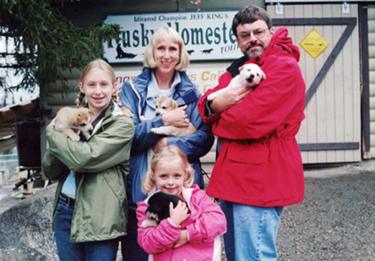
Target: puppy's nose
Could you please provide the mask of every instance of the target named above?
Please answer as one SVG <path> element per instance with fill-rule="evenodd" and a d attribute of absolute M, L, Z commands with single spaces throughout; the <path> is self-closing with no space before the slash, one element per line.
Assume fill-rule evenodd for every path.
<path fill-rule="evenodd" d="M 161 114 L 160 112 L 156 112 L 155 114 L 157 117 L 162 115 Z"/>
<path fill-rule="evenodd" d="M 254 79 L 254 77 L 255 77 L 252 73 L 248 79 L 247 77 L 247 81 L 250 83 L 252 83 Z"/>

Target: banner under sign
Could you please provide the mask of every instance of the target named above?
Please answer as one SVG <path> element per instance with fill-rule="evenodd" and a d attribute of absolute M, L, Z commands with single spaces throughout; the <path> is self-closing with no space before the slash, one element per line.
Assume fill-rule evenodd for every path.
<path fill-rule="evenodd" d="M 202 94 L 208 89 L 215 87 L 218 83 L 218 79 L 225 70 L 225 66 L 222 68 L 219 67 L 215 68 L 190 68 L 187 70 L 187 74 L 190 79 L 193 83 L 199 90 Z M 133 69 L 127 69 L 116 69 L 115 72 L 116 76 L 116 80 L 118 87 L 122 87 L 126 80 L 131 79 L 138 75 L 140 72 L 139 68 L 135 70 Z"/>
<path fill-rule="evenodd" d="M 161 26 L 169 26 L 175 29 L 182 36 L 191 60 L 216 60 L 235 59 L 241 56 L 241 53 L 236 42 L 235 37 L 231 29 L 232 20 L 237 11 L 229 12 L 204 12 L 182 13 L 168 13 L 108 16 L 104 23 L 111 24 L 119 24 L 121 29 L 120 42 L 113 41 L 104 43 L 104 55 L 110 63 L 117 63 L 142 62 L 145 49 L 152 34 Z"/>

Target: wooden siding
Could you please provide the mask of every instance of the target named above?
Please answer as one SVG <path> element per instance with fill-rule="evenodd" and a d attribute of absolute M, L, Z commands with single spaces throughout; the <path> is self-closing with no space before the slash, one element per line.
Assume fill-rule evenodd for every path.
<path fill-rule="evenodd" d="M 356 26 L 352 34 L 337 57 L 334 64 L 329 70 L 305 111 L 306 117 L 298 136 L 299 143 L 308 144 L 325 144 L 350 142 L 360 143 L 360 96 L 358 30 Z M 316 59 L 311 58 L 305 51 L 301 49 L 301 59 L 300 63 L 307 85 L 309 87 L 345 29 L 346 25 L 327 25 L 313 26 L 287 26 L 295 43 L 298 44 L 313 27 L 330 43 L 327 49 Z M 342 4 L 301 4 L 289 5 L 285 4 L 283 16 L 275 13 L 275 5 L 266 6 L 269 12 L 273 18 L 320 18 L 357 17 L 357 5 L 350 4 L 350 14 L 342 14 Z M 57 83 L 50 85 L 47 91 L 41 94 L 43 108 L 52 109 L 52 115 L 60 106 L 73 105 L 77 94 L 77 82 L 79 75 L 79 70 L 69 74 L 69 90 L 62 91 L 61 84 Z M 319 163 L 340 162 L 361 161 L 361 149 L 349 150 L 323 150 L 306 151 L 302 153 L 304 163 Z M 101 12 L 94 12 L 90 9 L 82 13 L 80 9 L 70 10 L 69 17 L 73 19 L 85 20 L 85 16 L 96 14 L 95 18 L 87 19 L 86 22 L 104 18 L 106 14 L 114 14 L 115 9 L 117 14 L 134 13 L 141 13 L 144 4 L 138 3 L 138 9 L 122 10 L 112 7 Z M 369 17 L 370 69 L 371 96 L 375 97 L 375 23 L 370 21 L 370 17 L 375 20 L 374 6 L 371 11 L 369 7 Z M 201 160 L 206 171 L 210 172 L 215 161 L 214 146 L 209 154 Z M 371 141 L 375 140 L 375 98 L 371 98 L 370 104 L 371 108 L 371 118 L 374 122 L 371 126 Z M 218 1 L 207 7 L 208 1 L 204 1 L 205 5 L 202 11 L 219 10 L 225 6 L 227 1 Z M 140 70 L 141 65 L 127 65 L 114 68 L 116 69 L 129 70 Z M 193 63 L 190 67 L 212 67 L 214 63 Z M 231 63 L 228 61 L 215 64 L 215 66 L 225 68 Z M 236 2 L 232 9 L 239 9 L 239 2 L 243 5 L 243 1 Z M 186 5 L 184 10 L 180 7 L 180 11 L 191 11 Z M 96 9 L 100 9 L 97 5 Z"/>
<path fill-rule="evenodd" d="M 343 143 L 360 143 L 361 136 L 360 121 L 360 88 L 358 30 L 356 25 L 353 32 L 319 86 L 305 110 L 306 117 L 298 135 L 298 143 L 303 144 L 322 144 Z M 301 56 L 300 65 L 308 88 L 312 83 L 345 29 L 346 25 L 307 25 L 303 26 L 288 26 L 289 31 L 296 45 L 314 28 L 328 41 L 329 45 L 320 56 L 314 59 L 305 51 L 301 47 Z M 267 9 L 273 18 L 324 18 L 357 17 L 357 5 L 350 4 L 350 14 L 342 14 L 342 5 L 328 4 L 284 5 L 284 13 L 280 15 L 275 13 L 275 6 L 268 6 Z M 361 160 L 360 146 L 354 150 L 330 150 L 302 151 L 303 163 L 353 162 Z"/>
<path fill-rule="evenodd" d="M 375 5 L 370 5 L 372 6 L 368 6 L 368 33 L 369 63 L 369 79 L 370 101 L 370 134 L 371 132 L 370 139 L 371 144 L 370 151 L 370 156 L 375 158 Z"/>

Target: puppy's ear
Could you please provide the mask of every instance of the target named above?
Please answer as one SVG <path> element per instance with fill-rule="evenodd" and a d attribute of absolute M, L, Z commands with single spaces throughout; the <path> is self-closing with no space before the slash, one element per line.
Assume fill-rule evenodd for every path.
<path fill-rule="evenodd" d="M 176 109 L 178 106 L 176 101 L 172 99 L 170 100 L 171 108 L 172 109 Z"/>
<path fill-rule="evenodd" d="M 264 72 L 263 71 L 262 69 L 261 72 L 262 78 L 263 80 L 266 79 L 266 76 Z"/>
<path fill-rule="evenodd" d="M 82 117 L 81 112 L 78 112 L 76 118 L 77 122 L 81 121 L 82 119 Z"/>
<path fill-rule="evenodd" d="M 239 67 L 238 70 L 241 71 L 244 67 L 244 65 L 243 65 Z"/>

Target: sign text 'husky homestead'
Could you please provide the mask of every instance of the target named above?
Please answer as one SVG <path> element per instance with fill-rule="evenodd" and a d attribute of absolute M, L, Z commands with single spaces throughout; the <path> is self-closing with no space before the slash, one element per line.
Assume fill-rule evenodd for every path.
<path fill-rule="evenodd" d="M 236 12 L 205 12 L 183 13 L 164 13 L 152 14 L 124 15 L 108 16 L 105 22 L 108 24 L 119 24 L 121 28 L 120 42 L 113 41 L 104 43 L 105 55 L 109 62 L 113 63 L 134 62 L 142 62 L 145 49 L 152 34 L 161 26 L 169 26 L 175 29 L 182 36 L 191 60 L 215 60 L 236 59 L 242 55 L 235 40 L 235 37 L 231 29 L 232 19 Z"/>

